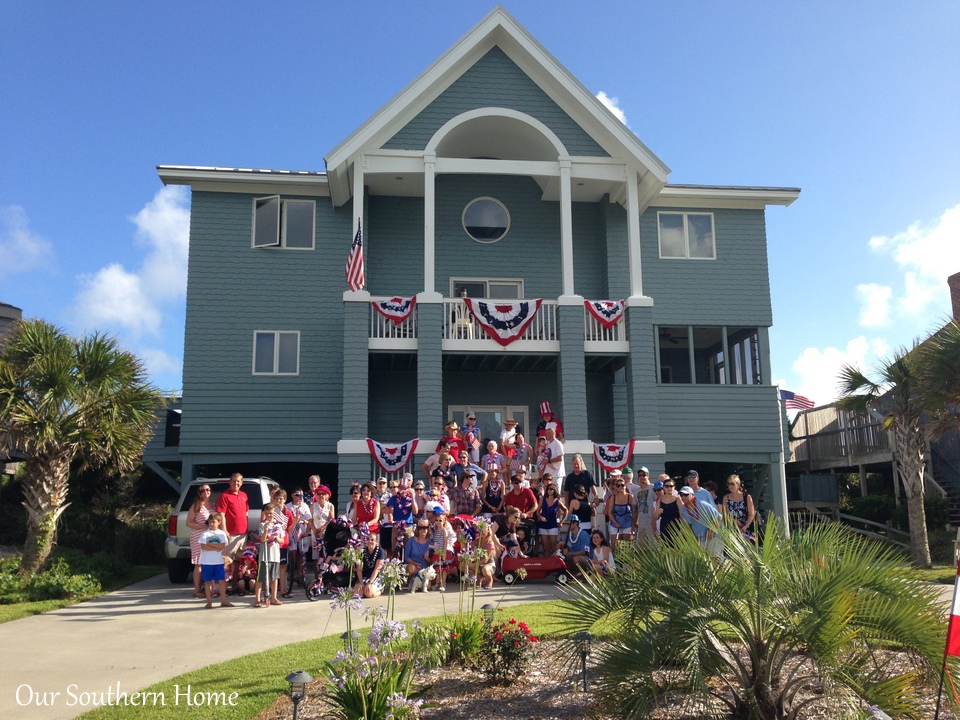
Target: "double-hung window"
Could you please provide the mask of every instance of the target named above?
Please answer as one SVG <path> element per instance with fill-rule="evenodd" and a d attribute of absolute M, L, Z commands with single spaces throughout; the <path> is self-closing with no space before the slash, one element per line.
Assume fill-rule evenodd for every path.
<path fill-rule="evenodd" d="M 259 330 L 254 332 L 253 375 L 297 375 L 299 371 L 299 343 L 300 335 L 299 331 L 271 331 Z"/>
<path fill-rule="evenodd" d="M 659 241 L 660 257 L 667 259 L 716 259 L 716 246 L 714 230 L 714 217 L 712 213 L 658 212 Z"/>
<path fill-rule="evenodd" d="M 256 248 L 313 249 L 315 229 L 315 202 L 311 200 L 303 200 L 283 199 L 279 196 L 254 198 L 252 245 Z"/>

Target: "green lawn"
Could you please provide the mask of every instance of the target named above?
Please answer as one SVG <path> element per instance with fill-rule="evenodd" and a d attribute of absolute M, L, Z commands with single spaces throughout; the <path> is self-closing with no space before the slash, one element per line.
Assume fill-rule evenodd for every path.
<path fill-rule="evenodd" d="M 288 645 L 205 667 L 146 688 L 142 693 L 156 693 L 145 697 L 150 699 L 163 697 L 166 706 L 148 704 L 144 707 L 123 706 L 103 707 L 80 716 L 87 720 L 142 720 L 169 718 L 174 711 L 178 717 L 208 720 L 211 716 L 221 720 L 248 720 L 274 704 L 278 697 L 290 689 L 283 679 L 293 671 L 304 670 L 315 678 L 321 677 L 321 663 L 331 658 L 343 647 L 338 635 Z M 526 622 L 537 637 L 548 637 L 561 629 L 554 617 L 558 606 L 557 600 L 521 606 L 498 614 L 498 620 L 513 618 Z M 210 706 L 188 706 L 184 698 L 189 686 L 190 693 L 238 693 L 235 706 L 221 706 L 212 711 Z M 443 615 L 421 620 L 424 624 L 444 621 Z M 179 704 L 174 704 L 179 693 Z"/>
<path fill-rule="evenodd" d="M 73 605 L 86 600 L 111 592 L 152 577 L 164 571 L 163 567 L 148 565 L 136 565 L 127 567 L 124 575 L 102 585 L 102 593 L 76 598 L 58 599 L 0 604 L 0 623 L 35 615 Z"/>
<path fill-rule="evenodd" d="M 919 579 L 929 582 L 954 585 L 958 573 L 956 567 L 952 565 L 935 565 L 929 569 L 914 569 L 913 571 Z"/>

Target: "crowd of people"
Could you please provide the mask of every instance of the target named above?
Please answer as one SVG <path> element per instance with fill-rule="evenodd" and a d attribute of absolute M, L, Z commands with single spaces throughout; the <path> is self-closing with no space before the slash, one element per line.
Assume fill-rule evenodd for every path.
<path fill-rule="evenodd" d="M 728 476 L 724 495 L 712 481 L 701 486 L 697 470 L 688 471 L 680 484 L 665 473 L 652 482 L 647 468 L 612 470 L 595 479 L 579 453 L 573 456 L 567 474 L 558 420 L 540 423 L 535 447 L 528 444 L 512 418 L 505 421 L 499 440 L 489 439 L 483 446 L 474 414 L 467 414 L 464 428 L 449 422 L 435 452 L 422 464 L 419 478 L 408 472 L 398 477 L 351 484 L 347 505 L 338 516 L 329 489 L 316 474 L 308 478 L 306 489 L 295 488 L 288 503 L 285 490 L 277 488 L 261 513 L 258 528 L 247 528 L 248 505 L 239 472 L 233 475 L 228 489 L 212 504 L 209 486 L 203 486 L 187 517 L 194 565 L 194 592 L 211 606 L 214 593 L 219 591 L 221 606 L 231 606 L 226 594 L 253 594 L 255 607 L 281 606 L 297 581 L 304 582 L 311 573 L 322 588 L 321 577 L 334 577 L 330 570 L 345 543 L 334 549 L 328 531 L 342 528 L 361 550 L 358 563 L 344 574 L 355 579 L 355 593 L 374 598 L 384 590 L 380 572 L 387 558 L 398 558 L 407 572 L 407 591 L 446 591 L 449 580 L 465 574 L 482 589 L 493 587 L 508 556 L 512 567 L 525 558 L 562 558 L 571 572 L 616 573 L 616 548 L 622 543 L 651 543 L 661 537 L 669 538 L 686 522 L 711 556 L 720 557 L 723 549 L 715 530 L 722 516 L 731 515 L 745 536 L 752 536 L 755 516 L 753 501 L 737 475 Z"/>

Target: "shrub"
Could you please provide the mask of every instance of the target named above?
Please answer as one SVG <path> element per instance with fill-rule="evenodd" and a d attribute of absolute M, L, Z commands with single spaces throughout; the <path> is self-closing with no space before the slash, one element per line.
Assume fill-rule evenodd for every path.
<path fill-rule="evenodd" d="M 33 601 L 57 599 L 80 599 L 98 594 L 103 590 L 101 584 L 94 576 L 87 574 L 73 574 L 70 568 L 64 560 L 58 558 L 47 571 L 33 576 L 30 580 L 26 588 L 28 599 Z"/>
<path fill-rule="evenodd" d="M 485 631 L 486 625 L 482 618 L 476 614 L 461 614 L 453 617 L 447 627 L 449 640 L 448 661 L 457 662 L 466 667 L 471 667 L 476 665 L 478 657 L 484 650 Z"/>
<path fill-rule="evenodd" d="M 477 665 L 493 683 L 509 683 L 518 675 L 522 676 L 526 673 L 530 660 L 531 644 L 539 641 L 524 623 L 511 618 L 507 623 L 492 623 L 484 626 L 483 651 L 477 656 Z"/>
<path fill-rule="evenodd" d="M 450 630 L 446 625 L 436 624 L 424 625 L 415 620 L 412 624 L 412 630 L 408 646 L 409 656 L 414 659 L 417 669 L 424 670 L 430 670 L 440 668 L 446 663 L 450 653 Z"/>

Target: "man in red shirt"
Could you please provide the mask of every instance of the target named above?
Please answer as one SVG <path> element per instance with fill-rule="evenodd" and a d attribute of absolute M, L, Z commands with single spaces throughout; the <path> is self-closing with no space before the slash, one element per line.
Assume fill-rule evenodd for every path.
<path fill-rule="evenodd" d="M 248 528 L 249 501 L 246 493 L 242 491 L 243 477 L 240 473 L 234 473 L 231 477 L 228 489 L 221 494 L 217 502 L 216 510 L 224 514 L 225 522 L 225 530 L 229 536 L 229 541 L 222 551 L 223 556 L 233 561 L 239 559 L 245 547 Z M 238 578 L 237 573 L 232 573 L 233 578 L 232 583 L 235 592 L 237 588 Z"/>
<path fill-rule="evenodd" d="M 521 520 L 524 524 L 532 525 L 532 519 L 539 506 L 535 493 L 529 488 L 522 487 L 523 478 L 519 475 L 514 475 L 511 479 L 511 490 L 504 497 L 504 507 L 511 506 L 520 510 L 521 516 Z"/>

